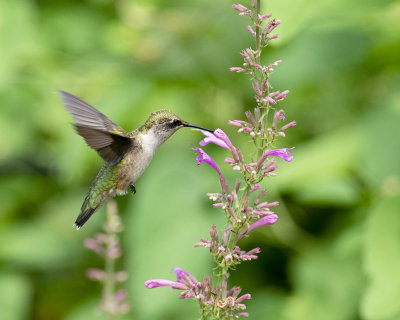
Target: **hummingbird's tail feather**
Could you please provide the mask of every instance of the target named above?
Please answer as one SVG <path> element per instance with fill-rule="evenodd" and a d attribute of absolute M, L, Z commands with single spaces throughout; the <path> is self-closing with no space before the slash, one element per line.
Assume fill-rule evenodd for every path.
<path fill-rule="evenodd" d="M 76 226 L 78 230 L 85 224 L 92 215 L 98 208 L 99 207 L 91 208 L 90 207 L 80 213 L 75 222 L 75 226 Z"/>

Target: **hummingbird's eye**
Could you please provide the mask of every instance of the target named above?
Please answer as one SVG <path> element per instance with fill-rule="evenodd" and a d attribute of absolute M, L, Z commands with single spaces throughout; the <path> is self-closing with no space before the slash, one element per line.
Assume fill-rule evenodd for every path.
<path fill-rule="evenodd" d="M 176 119 L 174 119 L 172 123 L 173 126 L 177 127 L 183 124 L 182 123 L 180 120 Z"/>

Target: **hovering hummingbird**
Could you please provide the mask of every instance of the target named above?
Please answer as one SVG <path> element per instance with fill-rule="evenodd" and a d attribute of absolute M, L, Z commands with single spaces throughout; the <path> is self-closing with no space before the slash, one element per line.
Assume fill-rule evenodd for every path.
<path fill-rule="evenodd" d="M 81 208 L 80 213 L 75 222 L 77 229 L 81 228 L 97 209 L 103 205 L 107 200 L 117 194 L 122 195 L 127 193 L 129 189 L 136 194 L 135 182 L 143 173 L 151 161 L 157 149 L 174 133 L 182 127 L 190 127 L 212 132 L 212 130 L 189 123 L 181 119 L 171 111 L 165 110 L 159 110 L 151 113 L 143 125 L 131 132 L 127 132 L 99 111 L 81 99 L 67 92 L 59 90 L 63 104 L 74 120 L 77 133 L 83 137 L 88 145 L 96 151 L 104 159 L 105 163 L 92 183 Z"/>

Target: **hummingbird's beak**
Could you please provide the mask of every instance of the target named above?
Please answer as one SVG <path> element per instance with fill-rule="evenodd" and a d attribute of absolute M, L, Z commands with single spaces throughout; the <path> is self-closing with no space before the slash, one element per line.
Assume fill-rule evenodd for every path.
<path fill-rule="evenodd" d="M 207 131 L 213 133 L 214 133 L 214 130 L 208 129 L 207 128 L 196 125 L 189 123 L 183 123 L 183 126 L 186 127 L 196 128 L 202 130 Z"/>

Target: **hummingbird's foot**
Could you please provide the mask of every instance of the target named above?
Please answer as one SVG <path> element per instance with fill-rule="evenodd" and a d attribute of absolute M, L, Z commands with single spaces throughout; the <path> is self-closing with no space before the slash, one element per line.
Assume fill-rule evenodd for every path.
<path fill-rule="evenodd" d="M 136 193 L 136 189 L 133 183 L 132 182 L 129 186 L 133 194 L 135 194 Z"/>

